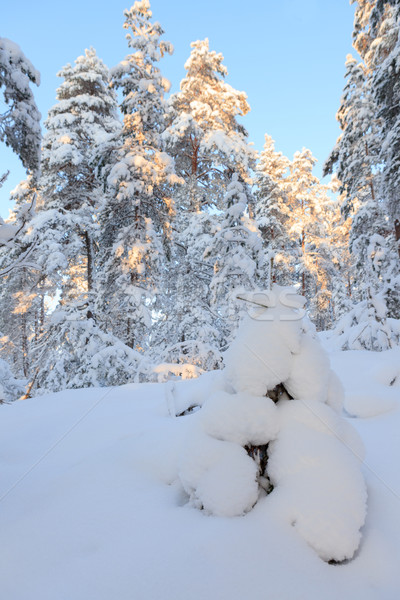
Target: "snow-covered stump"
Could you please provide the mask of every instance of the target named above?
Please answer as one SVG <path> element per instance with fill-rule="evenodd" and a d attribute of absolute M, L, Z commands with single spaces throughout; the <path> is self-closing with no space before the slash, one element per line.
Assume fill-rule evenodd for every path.
<path fill-rule="evenodd" d="M 339 562 L 352 558 L 360 543 L 360 530 L 366 517 L 366 488 L 360 469 L 363 456 L 363 446 L 356 432 L 339 414 L 342 405 L 343 393 L 340 382 L 330 368 L 329 361 L 304 316 L 304 298 L 297 296 L 295 290 L 274 285 L 271 291 L 246 294 L 246 300 L 251 308 L 225 358 L 226 367 L 223 373 L 225 389 L 211 393 L 199 410 L 190 416 L 188 442 L 183 452 L 180 467 L 180 479 L 194 506 L 214 515 L 229 517 L 242 515 L 249 511 L 260 498 L 272 492 L 268 500 L 277 504 L 281 513 L 323 560 Z"/>

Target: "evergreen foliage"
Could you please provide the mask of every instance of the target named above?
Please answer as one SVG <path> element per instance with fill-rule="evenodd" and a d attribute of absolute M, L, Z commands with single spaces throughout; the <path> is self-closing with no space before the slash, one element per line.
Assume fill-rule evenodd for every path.
<path fill-rule="evenodd" d="M 185 192 L 191 210 L 199 210 L 204 206 L 213 206 L 222 207 L 225 190 L 233 172 L 238 172 L 244 181 L 249 181 L 249 170 L 254 164 L 254 152 L 247 143 L 247 132 L 238 121 L 238 117 L 246 115 L 250 110 L 245 93 L 237 91 L 224 81 L 228 70 L 223 64 L 223 55 L 209 49 L 209 40 L 205 39 L 191 43 L 192 52 L 185 65 L 187 73 L 180 85 L 180 91 L 172 95 L 170 100 L 169 125 L 164 135 L 169 150 L 175 158 L 177 173 L 185 180 Z"/>
<path fill-rule="evenodd" d="M 353 37 L 354 46 L 363 60 L 359 63 L 349 55 L 346 63 L 347 81 L 338 115 L 342 131 L 336 146 L 326 164 L 325 170 L 330 172 L 335 164 L 338 176 L 342 183 L 340 188 L 344 193 L 343 210 L 345 215 L 351 215 L 350 248 L 356 270 L 356 283 L 353 287 L 353 297 L 355 301 L 368 303 L 370 297 L 378 295 L 385 304 L 388 318 L 398 318 L 400 314 L 400 301 L 396 300 L 400 268 L 399 185 L 398 166 L 400 146 L 399 140 L 398 63 L 400 17 L 398 3 L 378 0 L 355 0 L 356 7 Z"/>
<path fill-rule="evenodd" d="M 39 116 L 30 85 L 39 83 L 39 75 L 17 45 L 0 37 L 0 79 L 7 110 L 0 118 L 0 138 L 18 154 L 29 175 L 13 192 L 14 211 L 6 221 L 0 218 L 0 362 L 1 399 L 14 399 L 22 393 L 22 383 L 30 382 L 26 394 L 75 387 L 116 385 L 132 381 L 164 380 L 173 377 L 193 377 L 205 371 L 221 368 L 247 303 L 237 301 L 272 285 L 293 286 L 306 298 L 307 311 L 319 331 L 330 328 L 339 348 L 383 350 L 399 343 L 400 295 L 400 121 L 399 48 L 400 7 L 397 0 L 356 0 L 353 44 L 359 58 L 347 55 L 345 85 L 337 116 L 342 132 L 323 169 L 333 179 L 324 185 L 314 174 L 315 157 L 305 147 L 290 159 L 278 152 L 268 133 L 258 159 L 240 119 L 250 111 L 245 93 L 229 86 L 222 54 L 209 49 L 208 39 L 193 41 L 179 90 L 166 99 L 170 86 L 158 66 L 162 58 L 173 51 L 160 24 L 153 20 L 149 0 L 138 0 L 124 14 L 129 54 L 110 72 L 92 48 L 58 73 L 64 79 L 57 91 L 57 101 L 48 114 L 41 153 Z"/>
<path fill-rule="evenodd" d="M 103 268 L 99 279 L 98 306 L 105 319 L 106 327 L 132 348 L 143 350 L 148 347 L 149 333 L 151 326 L 155 294 L 160 282 L 165 245 L 169 243 L 170 233 L 170 219 L 173 212 L 171 188 L 180 181 L 175 175 L 173 159 L 163 150 L 161 136 L 166 108 L 164 94 L 169 88 L 169 83 L 162 75 L 156 64 L 164 54 L 172 52 L 172 45 L 159 39 L 164 32 L 159 24 L 151 22 L 152 14 L 148 0 L 140 0 L 126 13 L 124 27 L 132 32 L 127 35 L 128 44 L 132 51 L 112 72 L 113 86 L 122 89 L 123 97 L 121 108 L 124 117 L 120 148 L 116 150 L 114 162 L 107 180 L 108 187 L 107 202 L 100 215 L 102 234 L 102 248 L 100 255 Z"/>
<path fill-rule="evenodd" d="M 214 234 L 210 245 L 205 252 L 205 258 L 213 262 L 213 275 L 210 282 L 211 306 L 216 314 L 220 314 L 223 324 L 225 321 L 224 334 L 225 340 L 230 337 L 237 324 L 239 314 L 238 303 L 236 299 L 237 294 L 242 291 L 251 291 L 261 284 L 261 271 L 264 266 L 261 237 L 254 221 L 250 220 L 245 214 L 247 199 L 244 189 L 244 185 L 240 182 L 238 174 L 234 173 L 228 186 L 224 200 L 225 209 L 220 223 Z"/>
<path fill-rule="evenodd" d="M 38 351 L 36 355 L 36 384 L 46 386 L 50 373 L 60 361 L 60 355 L 68 351 L 72 330 L 68 335 L 68 324 L 81 321 L 83 314 L 87 320 L 87 339 L 92 335 L 94 312 L 94 299 L 98 269 L 96 260 L 99 242 L 98 214 L 103 202 L 102 183 L 97 174 L 96 161 L 100 147 L 120 130 L 115 93 L 110 88 L 108 70 L 92 48 L 77 59 L 74 66 L 67 65 L 58 74 L 65 79 L 57 91 L 57 103 L 50 111 L 45 124 L 47 131 L 43 141 L 42 176 L 40 182 L 40 192 L 36 216 L 32 221 L 32 231 L 37 241 L 33 255 L 41 270 L 38 290 L 52 299 L 52 304 L 57 304 L 72 317 L 66 321 L 62 335 L 50 323 L 45 325 L 46 352 Z M 68 369 L 62 383 L 68 388 L 75 375 L 74 371 Z M 82 355 L 82 369 L 91 368 L 91 364 L 86 364 Z"/>
<path fill-rule="evenodd" d="M 37 108 L 30 85 L 32 84 L 40 85 L 40 74 L 23 53 L 18 45 L 5 38 L 0 38 L 0 84 L 7 109 L 0 117 L 0 140 L 5 142 L 19 156 L 24 167 L 37 175 L 40 164 L 40 149 L 41 135 L 40 122 L 41 116 Z"/>

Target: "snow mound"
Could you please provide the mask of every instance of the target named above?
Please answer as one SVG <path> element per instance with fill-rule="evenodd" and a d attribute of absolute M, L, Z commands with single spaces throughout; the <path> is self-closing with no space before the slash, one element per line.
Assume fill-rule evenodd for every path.
<path fill-rule="evenodd" d="M 360 461 L 363 457 L 362 444 L 355 431 L 349 428 L 344 432 L 339 420 L 329 408 L 318 403 L 306 405 L 299 401 L 286 401 L 279 406 L 280 420 L 280 433 L 278 439 L 271 444 L 268 465 L 268 474 L 275 488 L 276 501 L 285 506 L 288 518 L 307 543 L 326 561 L 332 560 L 340 562 L 353 556 L 359 545 L 361 536 L 360 529 L 364 523 L 366 515 L 366 488 L 360 469 Z"/>
<path fill-rule="evenodd" d="M 343 407 L 345 395 L 343 386 L 339 378 L 335 372 L 331 370 L 330 374 L 328 390 L 328 394 L 326 402 L 332 409 L 339 413 L 340 413 Z"/>
<path fill-rule="evenodd" d="M 302 336 L 299 352 L 293 356 L 291 372 L 289 377 L 285 382 L 285 387 L 293 397 L 300 399 L 319 400 L 327 398 L 330 379 L 330 366 L 328 357 L 323 350 L 318 340 L 308 336 Z"/>
<path fill-rule="evenodd" d="M 276 438 L 278 431 L 278 422 L 276 405 L 269 397 L 255 397 L 245 393 L 231 394 L 222 391 L 210 397 L 205 403 L 199 415 L 200 422 L 205 432 L 216 439 L 237 443 L 242 446 L 249 445 L 263 445 Z"/>
<path fill-rule="evenodd" d="M 229 391 L 229 387 L 224 379 L 220 370 L 203 373 L 200 377 L 187 380 L 175 381 L 168 381 L 165 387 L 170 416 L 179 416 L 194 408 L 201 407 L 210 396 L 218 391 Z"/>
<path fill-rule="evenodd" d="M 290 350 L 282 340 L 273 346 L 266 343 L 265 334 L 255 321 L 247 320 L 247 328 L 239 328 L 238 335 L 234 343 L 226 353 L 226 364 L 225 375 L 230 384 L 238 391 L 242 391 L 257 396 L 263 396 L 271 389 L 289 377 L 292 358 Z M 275 324 L 270 324 L 271 331 L 275 331 L 278 338 L 279 332 Z M 240 352 L 235 351 L 240 346 Z"/>
<path fill-rule="evenodd" d="M 249 511 L 258 499 L 257 466 L 242 447 L 234 443 L 217 440 L 199 430 L 190 432 L 185 444 L 185 452 L 180 463 L 179 474 L 180 480 L 190 499 L 191 504 L 197 508 L 203 509 L 214 516 L 225 517 L 239 516 Z"/>
<path fill-rule="evenodd" d="M 380 414 L 388 412 L 394 409 L 396 402 L 393 397 L 382 397 L 378 390 L 374 392 L 368 392 L 348 394 L 345 404 L 345 409 L 348 414 L 353 417 L 364 418 L 368 418 L 376 416 Z"/>

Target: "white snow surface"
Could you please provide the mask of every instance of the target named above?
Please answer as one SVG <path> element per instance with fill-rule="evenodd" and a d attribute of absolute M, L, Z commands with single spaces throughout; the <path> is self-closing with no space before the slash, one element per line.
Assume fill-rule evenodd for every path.
<path fill-rule="evenodd" d="M 0 406 L 0 467 L 1 597 L 10 600 L 133 600 L 241 600 L 246 597 L 255 600 L 397 600 L 400 587 L 400 476 L 398 466 L 400 451 L 400 423 L 399 350 L 378 353 L 362 351 L 335 352 L 330 359 L 344 387 L 346 410 L 359 392 L 354 418 L 340 419 L 329 406 L 320 402 L 288 401 L 272 408 L 281 434 L 271 443 L 270 474 L 277 487 L 243 516 L 230 518 L 210 515 L 191 506 L 177 476 L 185 461 L 182 449 L 193 431 L 192 444 L 198 443 L 198 436 L 208 436 L 221 461 L 206 472 L 220 483 L 227 474 L 233 454 L 238 478 L 228 478 L 227 485 L 237 482 L 234 492 L 243 503 L 254 501 L 252 461 L 238 444 L 243 438 L 232 438 L 229 423 L 220 423 L 228 442 L 209 435 L 213 425 L 207 417 L 207 404 L 228 402 L 234 395 L 223 383 L 219 373 L 207 374 L 196 380 L 175 383 L 176 406 L 170 407 L 171 384 L 133 384 L 117 388 L 72 390 Z M 322 484 L 319 488 L 327 537 L 347 535 L 334 520 L 338 502 L 352 520 L 361 512 L 351 488 L 359 484 L 358 466 L 363 447 L 347 421 L 357 430 L 366 451 L 362 469 L 368 487 L 368 512 L 359 549 L 352 560 L 338 566 L 322 561 L 315 550 L 313 530 L 319 519 L 310 501 L 309 468 L 318 469 Z M 180 410 L 203 402 L 203 408 L 180 418 L 173 416 Z M 198 478 L 210 457 L 205 453 L 199 460 Z M 360 418 L 363 394 L 367 401 L 366 418 Z M 222 489 L 205 481 L 204 488 Z M 240 410 L 241 394 L 235 394 Z M 209 502 L 219 502 L 218 493 Z M 335 459 L 340 455 L 340 470 Z M 326 521 L 326 511 L 333 515 Z"/>
<path fill-rule="evenodd" d="M 231 394 L 221 391 L 209 398 L 204 404 L 202 409 L 197 416 L 205 432 L 219 440 L 234 442 L 243 446 L 248 444 L 261 445 L 275 439 L 279 430 L 277 408 L 273 401 L 266 397 L 255 397 L 245 393 Z"/>
<path fill-rule="evenodd" d="M 344 404 L 344 408 L 349 416 L 364 418 L 373 417 L 394 410 L 398 405 L 400 394 L 399 384 L 400 380 L 400 347 L 379 353 L 362 350 L 356 351 L 332 352 L 331 359 L 334 370 L 340 374 L 342 382 L 345 386 L 347 391 Z M 349 358 L 354 356 L 358 357 L 360 368 L 356 370 L 352 368 L 353 362 Z"/>
<path fill-rule="evenodd" d="M 179 478 L 190 499 L 190 504 L 196 508 L 204 509 L 207 514 L 219 517 L 234 517 L 242 515 L 250 510 L 256 502 L 258 497 L 257 468 L 256 464 L 241 446 L 235 443 L 222 441 L 211 437 L 195 427 L 189 429 L 189 434 L 185 441 L 184 447 L 179 462 Z"/>
<path fill-rule="evenodd" d="M 329 407 L 319 402 L 304 402 L 297 400 L 279 402 L 278 409 L 280 416 L 280 433 L 277 440 L 272 443 L 269 451 L 268 474 L 275 487 L 271 501 L 279 504 L 280 510 L 285 511 L 292 524 L 309 544 L 325 560 L 342 561 L 352 556 L 358 547 L 361 536 L 360 529 L 364 524 L 367 496 L 359 461 L 364 455 L 363 446 L 356 433 L 351 427 L 343 427 L 341 420 Z"/>
<path fill-rule="evenodd" d="M 241 324 L 233 341 L 226 353 L 225 367 L 225 377 L 237 392 L 244 391 L 255 396 L 264 396 L 266 392 L 289 378 L 292 369 L 293 355 L 300 352 L 303 331 L 301 318 L 293 309 L 297 301 L 300 309 L 304 300 L 299 296 L 295 295 L 293 288 L 285 288 L 273 284 L 272 290 L 247 294 L 249 301 L 248 314 Z"/>
<path fill-rule="evenodd" d="M 318 340 L 308 336 L 303 336 L 301 340 L 300 349 L 300 353 L 294 354 L 289 378 L 285 382 L 285 387 L 293 397 L 297 399 L 318 401 L 325 400 L 328 394 L 331 374 L 329 360 L 328 356 L 323 350 Z"/>

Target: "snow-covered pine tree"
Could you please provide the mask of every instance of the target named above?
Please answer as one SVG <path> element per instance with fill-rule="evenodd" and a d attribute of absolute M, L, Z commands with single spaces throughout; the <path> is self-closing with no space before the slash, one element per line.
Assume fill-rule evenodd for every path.
<path fill-rule="evenodd" d="M 191 211 L 182 198 L 181 207 L 174 223 L 176 227 L 174 259 L 171 264 L 170 279 L 175 284 L 169 292 L 168 302 L 160 328 L 162 352 L 158 359 L 167 363 L 189 364 L 206 371 L 222 367 L 221 349 L 226 348 L 228 340 L 237 325 L 238 311 L 235 290 L 253 290 L 259 280 L 264 256 L 260 234 L 254 221 L 244 214 L 248 205 L 248 196 L 244 182 L 239 181 L 239 174 L 234 174 L 223 201 L 226 209 L 219 217 L 204 210 Z"/>
<path fill-rule="evenodd" d="M 372 40 L 370 21 L 371 14 L 374 9 L 376 4 L 382 4 L 381 0 L 351 0 L 351 4 L 355 4 L 355 10 L 353 34 L 353 46 L 364 61 L 365 55 L 369 48 Z"/>
<path fill-rule="evenodd" d="M 174 341 L 166 348 L 163 360 L 192 361 L 207 370 L 221 366 L 220 349 L 222 342 L 219 316 L 209 305 L 209 287 L 213 269 L 204 259 L 204 252 L 210 243 L 213 225 L 221 218 L 215 211 L 210 212 L 210 207 L 217 207 L 222 211 L 225 191 L 233 172 L 238 172 L 244 182 L 250 182 L 249 169 L 254 163 L 254 152 L 247 143 L 247 134 L 242 125 L 238 123 L 238 117 L 246 114 L 249 109 L 245 94 L 234 89 L 224 81 L 227 72 L 222 55 L 209 50 L 208 39 L 192 43 L 192 52 L 185 66 L 187 73 L 180 86 L 180 91 L 172 96 L 169 103 L 168 127 L 163 135 L 167 148 L 175 158 L 177 172 L 185 183 L 175 191 L 176 217 L 173 222 L 174 238 L 173 255 L 169 270 L 170 280 L 174 280 L 177 284 L 167 285 L 168 293 L 164 307 L 168 306 L 168 311 L 164 310 L 165 318 L 160 324 L 160 336 Z M 246 199 L 250 212 L 252 208 L 252 196 L 246 186 Z"/>
<path fill-rule="evenodd" d="M 17 399 L 22 396 L 25 388 L 26 381 L 20 379 L 16 379 L 13 374 L 7 362 L 0 358 L 0 404 L 5 402 L 9 402 Z M 0 336 L 0 340 L 2 339 Z"/>
<path fill-rule="evenodd" d="M 5 356 L 12 365 L 15 372 L 28 374 L 29 368 L 28 343 L 29 320 L 27 315 L 31 299 L 28 280 L 31 274 L 27 271 L 28 259 L 32 249 L 25 236 L 26 226 L 34 210 L 34 200 L 32 196 L 28 201 L 19 203 L 15 212 L 7 222 L 0 218 L 0 275 L 3 279 L 0 294 L 1 303 L 0 322 L 7 330 L 0 335 L 0 351 L 3 358 L 0 362 L 0 401 L 13 400 L 23 393 L 23 382 L 14 378 L 8 363 L 3 360 Z M 0 140 L 5 142 L 19 157 L 23 165 L 29 172 L 30 187 L 39 174 L 41 133 L 40 122 L 41 116 L 37 108 L 30 85 L 40 83 L 40 75 L 23 53 L 18 45 L 5 38 L 0 38 L 0 85 L 6 110 L 0 116 Z M 16 303 L 24 296 L 24 308 L 16 315 Z M 0 176 L 0 187 L 8 175 L 7 171 Z"/>
<path fill-rule="evenodd" d="M 396 11 L 390 2 L 358 0 L 355 13 L 354 46 L 364 61 L 359 64 L 350 56 L 347 61 L 347 81 L 338 116 L 343 132 L 326 166 L 329 171 L 336 162 L 338 175 L 343 179 L 342 189 L 347 196 L 343 204 L 345 213 L 353 212 L 350 236 L 350 248 L 356 273 L 352 290 L 353 308 L 343 315 L 332 333 L 332 337 L 340 348 L 348 349 L 386 350 L 397 338 L 396 329 L 388 316 L 399 316 L 398 287 L 398 250 L 396 246 L 396 231 L 393 212 L 390 219 L 390 193 L 395 190 L 397 174 L 391 179 L 390 166 L 396 162 L 396 132 L 390 129 L 396 119 L 389 123 L 396 110 L 395 93 L 389 82 L 396 64 L 389 59 L 397 44 L 398 30 L 395 20 Z"/>
<path fill-rule="evenodd" d="M 369 236 L 383 225 L 381 206 L 379 202 L 379 157 L 381 121 L 377 117 L 377 108 L 372 94 L 370 72 L 364 63 L 359 63 L 349 54 L 346 60 L 346 83 L 337 116 L 342 132 L 333 151 L 324 166 L 324 173 L 332 173 L 334 167 L 340 183 L 339 189 L 341 193 L 343 215 L 353 217 L 349 241 L 354 263 L 357 269 L 357 279 L 352 291 L 353 302 L 360 301 L 370 282 L 369 278 L 370 274 L 368 256 Z M 367 24 L 371 8 L 370 3 L 363 3 L 356 12 L 355 31 L 355 47 L 365 54 L 369 36 Z"/>
<path fill-rule="evenodd" d="M 366 55 L 365 59 L 372 72 L 372 86 L 374 98 L 379 110 L 379 114 L 382 124 L 382 142 L 380 150 L 380 162 L 382 170 L 380 193 L 380 198 L 384 208 L 386 230 L 385 239 L 387 255 L 390 256 L 390 279 L 386 276 L 385 289 L 384 294 L 386 298 L 389 317 L 400 319 L 400 205 L 399 201 L 400 187 L 400 110 L 399 106 L 400 98 L 399 72 L 400 50 L 400 7 L 398 2 L 377 2 L 370 16 L 371 30 L 374 39 Z"/>
<path fill-rule="evenodd" d="M 40 164 L 40 151 L 41 133 L 40 122 L 41 116 L 37 108 L 30 85 L 32 83 L 40 85 L 40 75 L 23 53 L 18 45 L 5 38 L 0 38 L 0 86 L 3 90 L 4 101 L 8 108 L 0 117 L 0 140 L 5 142 L 19 156 L 24 167 L 37 176 Z"/>
<path fill-rule="evenodd" d="M 54 391 L 60 391 L 66 388 L 76 388 L 96 386 L 111 386 L 120 385 L 132 381 L 137 373 L 140 357 L 139 353 L 125 345 L 112 334 L 102 331 L 93 318 L 87 318 L 86 311 L 79 311 L 76 305 L 69 303 L 55 311 L 49 316 L 47 328 L 48 343 L 54 348 L 54 339 L 61 340 L 54 352 L 49 352 L 47 348 L 38 354 L 40 362 L 40 368 L 35 375 L 35 387 L 39 389 L 39 393 Z"/>
<path fill-rule="evenodd" d="M 343 202 L 342 194 L 338 194 L 340 183 L 334 174 L 330 183 L 333 196 L 324 206 L 324 217 L 326 237 L 326 246 L 329 252 L 329 261 L 327 265 L 327 273 L 329 280 L 329 289 L 331 293 L 330 306 L 326 327 L 330 326 L 346 312 L 351 310 L 353 299 L 356 295 L 356 274 L 354 266 L 354 254 L 350 253 L 349 242 L 352 221 L 351 217 L 345 217 L 341 209 Z"/>
<path fill-rule="evenodd" d="M 215 215 L 211 215 L 206 211 L 191 212 L 182 204 L 174 222 L 174 244 L 172 258 L 169 264 L 167 275 L 164 279 L 165 287 L 161 309 L 161 317 L 153 334 L 154 362 L 181 365 L 183 369 L 194 367 L 191 372 L 197 373 L 222 367 L 221 347 L 223 340 L 221 335 L 220 316 L 210 307 L 209 286 L 212 274 L 212 267 L 203 257 L 204 251 L 210 244 Z M 176 367 L 173 372 L 177 372 Z"/>
<path fill-rule="evenodd" d="M 333 318 L 331 296 L 334 274 L 333 261 L 334 251 L 332 245 L 335 235 L 331 227 L 333 217 L 338 221 L 337 210 L 330 198 L 331 184 L 323 185 L 312 172 L 316 160 L 309 150 L 304 149 L 300 152 L 296 152 L 292 162 L 274 149 L 274 143 L 270 136 L 266 135 L 264 148 L 257 166 L 256 217 L 263 237 L 268 264 L 265 280 L 266 288 L 276 282 L 283 284 L 299 284 L 302 294 L 309 300 L 311 316 L 319 328 L 327 327 Z"/>
<path fill-rule="evenodd" d="M 0 141 L 4 141 L 19 157 L 23 165 L 29 173 L 28 179 L 36 180 L 39 174 L 41 133 L 40 122 L 41 116 L 37 108 L 30 85 L 32 83 L 39 85 L 40 81 L 40 75 L 23 53 L 17 44 L 5 38 L 0 38 L 0 86 L 3 90 L 4 103 L 7 107 L 6 111 L 0 115 Z M 31 250 L 29 246 L 25 248 L 25 253 L 21 253 L 21 242 L 20 235 L 23 230 L 26 219 L 33 206 L 26 208 L 25 218 L 16 222 L 5 223 L 0 216 L 0 249 L 7 251 L 9 259 L 12 253 L 18 253 L 18 262 L 16 266 L 11 262 L 6 263 L 2 261 L 0 276 L 8 274 L 12 268 L 21 266 Z M 8 175 L 8 171 L 0 176 L 0 188 Z"/>
<path fill-rule="evenodd" d="M 98 294 L 98 309 L 103 315 L 107 329 L 132 348 L 143 350 L 148 347 L 155 293 L 158 287 L 162 269 L 163 242 L 170 236 L 170 220 L 173 210 L 171 187 L 180 181 L 175 175 L 173 159 L 163 151 L 161 136 L 164 126 L 165 103 L 164 94 L 169 88 L 169 83 L 162 75 L 156 63 L 166 54 L 172 52 L 172 45 L 160 39 L 164 32 L 158 22 L 151 23 L 152 14 L 148 0 L 139 0 L 125 14 L 124 28 L 132 30 L 127 36 L 128 44 L 132 51 L 112 72 L 113 86 L 122 89 L 123 97 L 121 107 L 124 117 L 121 146 L 116 153 L 115 162 L 108 177 L 108 201 L 100 217 L 102 232 L 102 244 L 101 261 L 104 267 Z"/>
<path fill-rule="evenodd" d="M 65 79 L 57 91 L 57 104 L 50 110 L 45 125 L 47 129 L 43 145 L 42 174 L 37 216 L 32 221 L 33 234 L 38 239 L 33 256 L 42 269 L 42 281 L 47 295 L 53 298 L 53 304 L 59 302 L 62 310 L 75 315 L 71 320 L 86 319 L 88 337 L 93 327 L 93 300 L 97 270 L 95 264 L 98 240 L 98 213 L 102 203 L 102 181 L 97 177 L 96 160 L 98 148 L 109 136 L 113 137 L 120 128 L 117 112 L 116 96 L 109 86 L 109 71 L 91 48 L 77 59 L 74 66 L 68 64 L 58 74 Z M 62 352 L 62 345 L 67 343 L 67 335 L 61 336 L 59 328 L 51 326 L 46 334 L 48 361 L 57 361 L 57 352 Z M 36 358 L 38 371 L 37 382 L 45 382 L 49 367 L 41 351 Z M 68 377 L 73 377 L 73 373 L 68 371 Z"/>
<path fill-rule="evenodd" d="M 221 322 L 222 336 L 225 344 L 236 328 L 239 320 L 240 306 L 236 298 L 237 294 L 243 291 L 251 291 L 260 286 L 262 271 L 265 267 L 262 240 L 255 221 L 246 216 L 247 199 L 244 187 L 244 183 L 240 181 L 238 173 L 234 173 L 227 189 L 224 200 L 225 209 L 220 222 L 216 227 L 210 245 L 205 251 L 204 258 L 213 264 L 213 274 L 210 284 L 211 299 L 210 306 Z"/>
<path fill-rule="evenodd" d="M 396 2 L 357 0 L 353 36 L 355 48 L 364 61 L 359 64 L 350 56 L 347 60 L 347 81 L 338 115 L 342 131 L 337 144 L 325 166 L 325 171 L 332 171 L 334 164 L 346 195 L 343 206 L 345 213 L 353 212 L 350 242 L 356 268 L 358 285 L 353 287 L 353 299 L 357 301 L 366 300 L 369 288 L 374 296 L 383 294 L 390 306 L 390 317 L 400 317 L 400 303 L 395 300 L 399 282 L 399 254 L 400 228 L 395 226 L 398 222 L 398 195 L 396 191 L 398 174 L 396 141 L 399 136 L 396 123 L 398 112 L 396 98 L 396 64 L 399 24 Z M 385 254 L 386 272 L 377 273 L 373 256 Z M 374 247 L 377 234 L 379 238 L 377 253 Z"/>
<path fill-rule="evenodd" d="M 313 173 L 313 167 L 316 161 L 309 149 L 304 149 L 300 152 L 296 152 L 289 168 L 289 173 L 285 181 L 285 187 L 290 213 L 290 220 L 288 234 L 292 242 L 291 252 L 296 259 L 292 274 L 299 283 L 301 292 L 309 301 L 312 318 L 320 323 L 324 321 L 324 312 L 329 311 L 330 297 L 328 270 L 330 266 L 330 257 L 329 248 L 326 242 L 326 229 L 325 220 L 327 207 L 329 203 L 329 186 L 323 185 Z"/>
<path fill-rule="evenodd" d="M 256 181 L 257 189 L 256 194 L 255 217 L 263 239 L 268 263 L 264 279 L 264 287 L 269 287 L 274 283 L 285 285 L 289 284 L 293 279 L 292 273 L 293 269 L 293 254 L 290 250 L 292 243 L 288 234 L 290 224 L 291 212 L 285 189 L 285 178 L 288 174 L 290 161 L 280 152 L 275 151 L 274 142 L 270 136 L 266 134 L 264 148 L 260 154 L 256 169 Z"/>
<path fill-rule="evenodd" d="M 149 0 L 141 0 L 136 2 L 129 11 L 125 11 L 124 28 L 132 30 L 127 35 L 128 45 L 133 51 L 118 65 L 112 69 L 112 79 L 114 87 L 122 90 L 123 98 L 120 108 L 124 116 L 123 139 L 125 152 L 137 152 L 150 161 L 147 185 L 151 187 L 153 200 L 147 207 L 147 216 L 151 218 L 157 231 L 162 231 L 164 243 L 170 235 L 170 219 L 174 212 L 170 197 L 172 188 L 179 180 L 174 174 L 174 164 L 165 152 L 161 136 L 165 128 L 166 103 L 164 95 L 170 88 L 170 83 L 162 74 L 157 64 L 165 55 L 174 53 L 172 43 L 160 39 L 165 33 L 158 22 L 151 23 L 152 15 Z M 127 158 L 127 164 L 131 166 Z"/>
<path fill-rule="evenodd" d="M 378 294 L 369 286 L 365 293 L 366 298 L 353 306 L 350 311 L 342 316 L 329 336 L 329 340 L 333 341 L 334 346 L 342 350 L 355 350 L 384 351 L 392 348 L 393 344 L 399 342 L 398 327 L 393 327 L 394 323 L 387 318 L 387 311 L 385 298 L 382 294 Z"/>
<path fill-rule="evenodd" d="M 209 40 L 205 39 L 191 43 L 192 51 L 185 65 L 187 73 L 180 85 L 180 91 L 172 95 L 170 99 L 169 125 L 164 135 L 169 150 L 175 158 L 177 173 L 185 180 L 185 195 L 190 201 L 191 210 L 199 209 L 204 206 L 221 206 L 227 185 L 233 172 L 238 172 L 245 182 L 249 182 L 249 170 L 254 164 L 254 152 L 247 142 L 247 132 L 237 119 L 250 111 L 245 92 L 237 91 L 224 81 L 228 69 L 223 64 L 223 55 L 209 50 Z"/>
<path fill-rule="evenodd" d="M 32 344 L 38 340 L 40 327 L 41 305 L 41 298 L 37 291 L 40 277 L 40 271 L 30 259 L 34 246 L 34 240 L 30 234 L 30 221 L 34 214 L 36 191 L 34 184 L 34 178 L 30 176 L 27 180 L 22 182 L 11 192 L 10 199 L 14 204 L 14 208 L 7 222 L 7 226 L 12 228 L 15 232 L 9 245 L 5 244 L 0 250 L 0 273 L 2 273 L 0 292 L 0 330 L 2 334 L 0 342 L 0 354 L 3 359 L 7 360 L 15 374 L 26 379 L 30 377 L 32 360 L 31 351 Z"/>
<path fill-rule="evenodd" d="M 380 127 L 381 123 L 377 118 L 377 108 L 371 93 L 370 79 L 368 71 L 363 63 L 359 63 L 349 54 L 346 60 L 346 83 L 337 116 L 342 132 L 333 151 L 324 166 L 324 174 L 331 173 L 336 166 L 336 175 L 341 183 L 340 192 L 345 194 L 343 208 L 346 216 L 354 211 L 354 204 L 377 201 L 379 182 L 379 171 L 377 167 L 379 162 L 380 135 Z"/>
<path fill-rule="evenodd" d="M 109 73 L 103 62 L 96 55 L 95 50 L 91 49 L 77 59 L 74 66 L 66 65 L 57 75 L 65 79 L 57 91 L 57 104 L 50 110 L 45 125 L 47 130 L 43 144 L 41 190 L 35 227 L 40 234 L 39 261 L 47 276 L 54 279 L 54 284 L 62 289 L 62 297 L 75 299 L 83 294 L 87 300 L 93 288 L 94 261 L 96 238 L 98 229 L 97 218 L 102 199 L 101 183 L 96 177 L 96 166 L 93 162 L 97 147 L 109 135 L 113 135 L 120 127 L 117 115 L 116 95 L 109 87 Z"/>
<path fill-rule="evenodd" d="M 0 216 L 0 254 L 1 258 L 0 277 L 8 275 L 14 269 L 21 268 L 23 264 L 29 267 L 33 265 L 28 261 L 33 249 L 33 244 L 31 239 L 26 234 L 30 220 L 32 219 L 35 213 L 37 193 L 36 192 L 36 175 L 30 174 L 26 180 L 21 182 L 11 193 L 10 200 L 16 204 L 8 219 L 5 222 Z"/>

